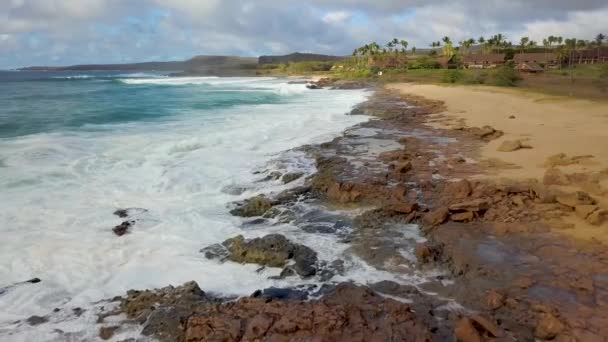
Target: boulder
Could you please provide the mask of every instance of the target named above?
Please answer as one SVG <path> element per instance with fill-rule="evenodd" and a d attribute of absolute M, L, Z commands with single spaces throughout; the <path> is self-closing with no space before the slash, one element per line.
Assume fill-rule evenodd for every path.
<path fill-rule="evenodd" d="M 504 140 L 498 148 L 497 151 L 502 152 L 510 152 L 525 148 L 533 148 L 529 145 L 525 144 L 520 140 Z"/>
<path fill-rule="evenodd" d="M 450 220 L 453 221 L 458 222 L 462 222 L 469 221 L 474 219 L 474 213 L 470 211 L 466 212 L 460 213 L 457 213 L 450 215 Z"/>
<path fill-rule="evenodd" d="M 449 209 L 446 207 L 439 207 L 425 214 L 422 219 L 425 224 L 429 226 L 434 226 L 442 224 L 447 218 L 449 214 Z"/>
<path fill-rule="evenodd" d="M 103 340 L 110 340 L 113 336 L 117 329 L 118 331 L 119 327 L 120 326 L 108 326 L 106 327 L 101 327 L 99 330 L 99 337 Z"/>
<path fill-rule="evenodd" d="M 470 320 L 466 318 L 461 318 L 456 324 L 454 329 L 454 333 L 455 341 L 462 342 L 482 342 L 481 336 L 475 328 Z"/>
<path fill-rule="evenodd" d="M 135 221 L 124 221 L 119 225 L 115 226 L 112 230 L 117 236 L 122 236 L 128 233 L 129 232 L 129 228 L 133 226 L 135 223 Z"/>
<path fill-rule="evenodd" d="M 598 209 L 590 214 L 586 219 L 587 222 L 593 225 L 599 226 L 603 223 L 607 213 L 606 211 L 602 209 Z"/>
<path fill-rule="evenodd" d="M 491 290 L 486 294 L 485 299 L 485 305 L 488 309 L 493 310 L 495 310 L 505 305 L 505 296 L 501 293 L 494 290 Z"/>
<path fill-rule="evenodd" d="M 490 141 L 494 139 L 496 139 L 502 136 L 504 132 L 494 129 L 493 127 L 489 126 L 484 126 L 480 128 L 478 127 L 465 128 L 464 130 L 469 133 L 482 140 L 486 141 Z"/>
<path fill-rule="evenodd" d="M 260 195 L 251 198 L 239 204 L 237 208 L 231 210 L 230 213 L 235 216 L 250 217 L 263 216 L 273 205 L 272 201 L 264 196 Z"/>
<path fill-rule="evenodd" d="M 278 234 L 270 234 L 263 237 L 247 240 L 241 235 L 228 239 L 221 244 L 212 245 L 202 249 L 201 252 L 205 252 L 205 257 L 211 259 L 218 258 L 222 260 L 228 259 L 235 262 L 244 263 L 253 263 L 265 266 L 276 267 L 284 267 L 291 259 L 294 263 L 286 268 L 294 272 L 303 277 L 308 277 L 316 274 L 318 260 L 316 252 L 307 246 L 290 242 L 285 236 Z"/>
<path fill-rule="evenodd" d="M 534 336 L 540 339 L 547 340 L 553 339 L 564 330 L 564 325 L 554 316 L 550 313 L 541 313 L 537 324 L 534 332 Z"/>
<path fill-rule="evenodd" d="M 442 197 L 446 197 L 456 199 L 463 199 L 469 196 L 472 192 L 472 188 L 470 183 L 465 179 L 454 182 L 448 182 L 445 186 L 442 192 Z"/>

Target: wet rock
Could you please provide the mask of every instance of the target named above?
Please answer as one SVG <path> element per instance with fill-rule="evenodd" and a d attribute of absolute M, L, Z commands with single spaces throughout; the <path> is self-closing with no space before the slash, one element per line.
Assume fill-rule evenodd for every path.
<path fill-rule="evenodd" d="M 219 306 L 212 315 L 194 315 L 187 321 L 185 339 L 191 342 L 211 340 L 297 340 L 301 341 L 314 340 L 327 341 L 374 340 L 383 341 L 390 340 L 401 341 L 405 340 L 424 341 L 432 341 L 432 335 L 421 321 L 416 318 L 407 305 L 390 299 L 383 298 L 367 288 L 358 287 L 351 284 L 340 284 L 321 299 L 314 301 L 285 301 L 277 300 L 269 301 L 257 298 L 244 298 L 232 304 Z"/>
<path fill-rule="evenodd" d="M 498 337 L 502 336 L 502 332 L 500 328 L 498 328 L 496 324 L 489 319 L 480 315 L 474 315 L 469 318 L 476 330 L 482 333 L 482 335 L 490 337 Z"/>
<path fill-rule="evenodd" d="M 263 290 L 259 290 L 255 292 L 250 296 L 253 298 L 272 299 L 285 300 L 308 300 L 308 293 L 305 291 L 298 290 L 286 288 L 280 288 L 272 287 Z"/>
<path fill-rule="evenodd" d="M 435 262 L 439 261 L 442 251 L 442 246 L 438 244 L 431 244 L 427 242 L 425 243 L 418 243 L 415 248 L 415 255 L 419 263 L 426 264 L 426 263 Z"/>
<path fill-rule="evenodd" d="M 557 202 L 561 204 L 569 207 L 573 209 L 577 206 L 584 205 L 595 205 L 597 202 L 586 193 L 581 191 L 578 191 L 574 193 L 556 196 Z"/>
<path fill-rule="evenodd" d="M 392 163 L 390 166 L 391 169 L 394 170 L 395 173 L 400 174 L 404 174 L 412 170 L 412 163 L 408 161 L 407 162 L 397 163 Z"/>
<path fill-rule="evenodd" d="M 229 257 L 230 253 L 226 247 L 222 244 L 215 244 L 208 246 L 200 250 L 201 253 L 204 253 L 204 256 L 208 259 L 218 259 L 221 261 L 223 261 Z"/>
<path fill-rule="evenodd" d="M 99 330 L 99 337 L 103 340 L 110 340 L 113 336 L 115 332 L 119 329 L 119 326 L 109 326 L 105 327 L 101 327 Z"/>
<path fill-rule="evenodd" d="M 152 336 L 161 341 L 182 341 L 184 334 L 182 321 L 188 314 L 188 312 L 179 307 L 160 307 L 153 310 L 148 316 L 141 334 L 145 336 Z"/>
<path fill-rule="evenodd" d="M 262 216 L 270 209 L 271 209 L 273 204 L 271 200 L 261 195 L 250 198 L 239 204 L 237 208 L 231 210 L 230 213 L 235 216 L 247 217 L 251 217 Z"/>
<path fill-rule="evenodd" d="M 422 219 L 425 224 L 429 226 L 436 226 L 441 224 L 446 221 L 447 218 L 449 214 L 449 209 L 446 207 L 439 207 L 425 214 Z"/>
<path fill-rule="evenodd" d="M 332 200 L 336 201 L 340 203 L 349 203 L 358 202 L 362 198 L 363 194 L 361 191 L 356 188 L 354 184 L 346 182 L 345 183 L 335 182 L 329 186 L 327 193 L 327 197 Z"/>
<path fill-rule="evenodd" d="M 143 208 L 121 208 L 113 212 L 113 214 L 121 218 L 125 218 L 142 214 L 148 212 L 148 210 Z"/>
<path fill-rule="evenodd" d="M 39 325 L 45 323 L 49 321 L 48 317 L 44 316 L 40 316 L 34 315 L 26 319 L 26 321 L 29 325 L 34 326 Z"/>
<path fill-rule="evenodd" d="M 564 330 L 564 325 L 554 316 L 550 313 L 541 313 L 537 324 L 534 332 L 534 336 L 541 339 L 548 340 L 553 339 Z"/>
<path fill-rule="evenodd" d="M 300 199 L 300 197 L 304 196 L 310 192 L 311 188 L 310 186 L 299 186 L 294 188 L 283 191 L 275 197 L 275 201 L 279 204 L 285 204 L 295 202 Z"/>
<path fill-rule="evenodd" d="M 290 173 L 287 173 L 283 175 L 281 179 L 284 184 L 287 184 L 292 182 L 302 177 L 305 174 L 302 172 L 294 172 Z"/>
<path fill-rule="evenodd" d="M 117 236 L 122 236 L 128 233 L 129 232 L 129 228 L 133 226 L 135 223 L 135 221 L 124 221 L 119 225 L 115 226 L 112 230 Z"/>
<path fill-rule="evenodd" d="M 292 243 L 285 236 L 278 234 L 270 234 L 263 237 L 252 239 L 248 241 L 241 235 L 227 240 L 222 243 L 225 250 L 216 244 L 200 250 L 209 258 L 224 258 L 235 262 L 244 263 L 253 263 L 273 267 L 284 267 L 289 260 L 293 260 L 294 264 L 290 266 L 296 273 L 303 277 L 313 276 L 316 272 L 317 254 L 312 249 L 306 246 Z"/>

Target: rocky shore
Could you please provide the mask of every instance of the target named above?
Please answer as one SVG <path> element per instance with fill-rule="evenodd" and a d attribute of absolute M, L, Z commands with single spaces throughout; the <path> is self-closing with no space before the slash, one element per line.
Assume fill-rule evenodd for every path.
<path fill-rule="evenodd" d="M 514 180 L 497 181 L 478 176 L 513 166 L 498 160 L 480 159 L 478 150 L 504 133 L 490 126 L 443 129 L 432 126 L 446 108 L 443 103 L 379 88 L 373 96 L 353 110 L 351 115 L 369 115 L 371 120 L 350 129 L 332 141 L 299 149 L 315 161 L 317 172 L 289 190 L 257 196 L 233 205 L 230 213 L 247 219 L 250 225 L 272 222 L 293 224 L 306 233 L 335 235 L 347 246 L 347 252 L 381 271 L 422 280 L 413 285 L 388 280 L 358 285 L 344 280 L 345 260 L 322 260 L 314 249 L 277 233 L 251 239 L 236 235 L 217 245 L 200 246 L 203 257 L 221 262 L 249 263 L 282 269 L 277 279 L 295 277 L 310 281 L 310 285 L 262 289 L 245 298 L 224 298 L 203 292 L 205 284 L 188 283 L 181 286 L 152 290 L 133 290 L 108 302 L 115 303 L 99 315 L 100 339 L 115 340 L 125 326 L 141 326 L 141 335 L 164 341 L 574 341 L 605 341 L 608 334 L 608 254 L 604 245 L 592 241 L 582 242 L 552 233 L 568 224 L 562 219 L 574 212 L 583 220 L 602 225 L 605 213 L 593 196 L 583 191 L 566 192 L 552 187 L 559 171 L 550 171 L 545 182 Z M 287 183 L 306 177 L 300 173 L 272 174 L 267 177 Z M 128 221 L 114 230 L 117 235 L 126 234 L 136 221 Z M 359 212 L 356 217 L 325 211 L 321 208 L 341 209 Z M 118 210 L 115 215 L 127 218 L 130 212 Z M 333 82 L 324 80 L 318 86 L 331 86 Z"/>

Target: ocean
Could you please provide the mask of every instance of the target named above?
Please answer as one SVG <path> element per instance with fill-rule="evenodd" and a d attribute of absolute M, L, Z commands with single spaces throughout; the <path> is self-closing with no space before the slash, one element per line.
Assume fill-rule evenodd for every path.
<path fill-rule="evenodd" d="M 252 237 L 278 232 L 315 249 L 321 259 L 331 260 L 348 248 L 331 235 L 305 233 L 289 224 L 258 225 L 247 229 L 242 219 L 229 215 L 231 203 L 262 193 L 282 190 L 302 183 L 302 179 L 286 186 L 279 181 L 260 182 L 261 177 L 273 170 L 305 172 L 308 176 L 315 171 L 314 162 L 293 147 L 327 141 L 341 134 L 343 129 L 369 119 L 364 116 L 347 115 L 353 106 L 365 100 L 369 93 L 362 90 L 309 90 L 302 84 L 293 84 L 278 78 L 228 78 L 206 77 L 173 78 L 154 73 L 86 72 L 1 72 L 0 77 L 0 278 L 0 289 L 35 277 L 42 279 L 40 283 L 5 288 L 0 296 L 0 339 L 13 341 L 55 341 L 54 329 L 73 333 L 76 341 L 96 336 L 94 307 L 100 300 L 123 294 L 128 290 L 163 287 L 195 280 L 205 292 L 223 295 L 248 295 L 257 289 L 275 286 L 284 287 L 306 282 L 298 277 L 276 280 L 268 279 L 281 269 L 268 268 L 259 273 L 258 265 L 244 265 L 205 259 L 199 249 L 239 234 Z M 123 220 L 112 214 L 117 208 L 140 208 L 138 222 L 129 234 L 118 238 L 111 230 Z M 47 315 L 55 308 L 85 308 L 82 316 L 55 316 L 52 322 L 35 327 L 15 322 L 33 315 Z M 368 266 L 354 262 L 342 280 L 364 281 L 384 276 Z"/>

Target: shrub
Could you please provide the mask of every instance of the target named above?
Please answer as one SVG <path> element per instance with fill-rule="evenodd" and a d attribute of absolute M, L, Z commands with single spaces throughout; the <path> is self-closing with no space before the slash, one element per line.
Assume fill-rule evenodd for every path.
<path fill-rule="evenodd" d="M 514 65 L 512 61 L 499 68 L 492 74 L 491 84 L 498 86 L 502 86 L 509 87 L 516 86 L 517 82 L 521 79 L 518 72 L 514 69 Z"/>
<path fill-rule="evenodd" d="M 608 64 L 605 64 L 601 66 L 597 79 L 593 81 L 603 93 L 608 91 Z"/>
<path fill-rule="evenodd" d="M 468 74 L 466 78 L 464 79 L 464 83 L 469 84 L 485 84 L 487 81 L 488 76 L 488 72 L 483 70 L 476 70 L 473 72 Z"/>
<path fill-rule="evenodd" d="M 447 83 L 457 83 L 463 80 L 463 72 L 457 69 L 451 69 L 445 71 L 442 77 L 442 82 Z"/>
<path fill-rule="evenodd" d="M 435 59 L 434 58 L 430 58 L 427 56 L 423 56 L 418 58 L 411 62 L 410 66 L 409 64 L 409 69 L 436 69 L 441 67 L 440 63 Z"/>

